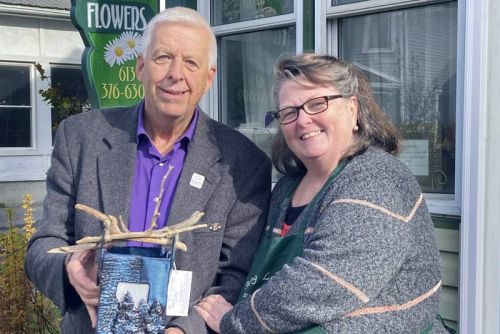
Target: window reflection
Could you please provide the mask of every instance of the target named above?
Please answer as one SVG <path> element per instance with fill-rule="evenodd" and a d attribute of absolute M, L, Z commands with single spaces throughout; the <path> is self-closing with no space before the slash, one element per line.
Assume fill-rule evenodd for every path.
<path fill-rule="evenodd" d="M 434 193 L 454 193 L 455 165 L 455 129 L 457 8 L 456 2 L 448 3 L 340 19 L 340 56 L 356 64 L 363 69 L 382 108 L 399 127 L 406 139 L 404 148 L 400 157 L 415 174 L 425 192 Z"/>
<path fill-rule="evenodd" d="M 51 87 L 57 91 L 58 96 L 67 98 L 71 98 L 74 102 L 69 108 L 55 107 L 51 107 L 51 114 L 52 140 L 54 140 L 56 131 L 61 121 L 63 120 L 72 114 L 72 109 L 87 103 L 88 99 L 86 88 L 84 82 L 82 69 L 76 67 L 54 66 L 51 69 Z M 80 108 L 78 112 L 85 111 Z"/>
<path fill-rule="evenodd" d="M 267 153 L 270 154 L 271 141 L 273 130 L 265 126 L 266 112 L 274 109 L 272 93 L 273 75 L 273 67 L 276 60 L 282 53 L 295 51 L 295 26 L 289 27 L 220 37 L 219 41 L 220 63 L 219 97 L 220 113 L 220 118 L 224 123 L 246 135 Z"/>
<path fill-rule="evenodd" d="M 31 70 L 29 66 L 22 66 L 0 65 L 0 147 L 31 147 L 31 109 L 31 100 L 30 77 Z"/>
<path fill-rule="evenodd" d="M 293 13 L 294 4 L 292 0 L 216 0 L 211 1 L 212 25 L 218 25 L 238 22 L 251 20 L 285 14 Z"/>

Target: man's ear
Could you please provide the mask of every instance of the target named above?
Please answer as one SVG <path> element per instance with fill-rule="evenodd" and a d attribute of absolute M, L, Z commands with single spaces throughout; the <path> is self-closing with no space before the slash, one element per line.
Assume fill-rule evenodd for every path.
<path fill-rule="evenodd" d="M 208 69 L 207 79 L 207 82 L 205 90 L 205 94 L 208 91 L 212 84 L 216 74 L 216 66 L 214 66 Z"/>
<path fill-rule="evenodd" d="M 136 64 L 135 70 L 136 76 L 141 83 L 142 83 L 142 74 L 144 66 L 144 58 L 142 54 L 140 54 L 137 59 Z"/>

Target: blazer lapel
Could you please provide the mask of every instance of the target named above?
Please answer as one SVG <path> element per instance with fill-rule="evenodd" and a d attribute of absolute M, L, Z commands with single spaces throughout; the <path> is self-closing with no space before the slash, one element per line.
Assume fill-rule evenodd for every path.
<path fill-rule="evenodd" d="M 131 189 L 135 165 L 137 145 L 136 140 L 137 119 L 138 115 L 139 105 L 121 110 L 117 116 L 114 124 L 110 128 L 109 133 L 102 138 L 103 143 L 106 147 L 101 151 L 104 153 L 99 156 L 97 164 L 98 180 L 104 213 L 116 216 L 121 215 L 125 224 L 128 225 Z"/>
<path fill-rule="evenodd" d="M 137 147 L 136 140 L 136 134 L 138 111 L 139 106 L 122 110 L 122 117 L 117 117 L 116 124 L 103 139 L 103 143 L 107 146 L 99 157 L 97 170 L 104 213 L 116 216 L 122 215 L 124 222 L 128 224 L 132 182 L 134 173 Z M 220 170 L 221 166 L 217 163 L 221 158 L 211 126 L 211 121 L 200 109 L 200 113 L 194 135 L 190 143 L 176 191 L 169 218 L 169 224 L 175 224 L 189 217 L 196 210 L 203 211 L 216 188 L 221 176 Z M 201 189 L 192 181 L 193 177 L 197 178 L 204 177 Z"/>
<path fill-rule="evenodd" d="M 221 166 L 217 163 L 221 157 L 211 126 L 211 120 L 199 109 L 200 112 L 194 135 L 190 143 L 181 174 L 177 187 L 168 222 L 170 225 L 175 224 L 189 217 L 196 210 L 203 211 L 208 201 L 211 197 L 216 188 L 221 176 Z M 201 189 L 195 180 L 203 178 Z"/>

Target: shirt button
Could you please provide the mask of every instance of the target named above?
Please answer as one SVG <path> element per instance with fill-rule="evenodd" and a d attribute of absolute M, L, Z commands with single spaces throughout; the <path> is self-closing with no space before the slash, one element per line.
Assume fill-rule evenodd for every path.
<path fill-rule="evenodd" d="M 156 203 L 159 201 L 159 197 L 155 197 L 154 199 L 154 203 L 155 201 Z"/>
<path fill-rule="evenodd" d="M 164 166 L 164 163 L 159 163 L 159 166 L 162 167 Z"/>

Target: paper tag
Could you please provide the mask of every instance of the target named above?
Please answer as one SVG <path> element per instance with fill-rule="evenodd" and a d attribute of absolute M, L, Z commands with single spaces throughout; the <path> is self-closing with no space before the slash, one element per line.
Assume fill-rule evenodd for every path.
<path fill-rule="evenodd" d="M 204 176 L 196 173 L 193 173 L 192 177 L 190 181 L 190 185 L 199 189 L 201 189 L 203 185 L 205 178 Z"/>
<path fill-rule="evenodd" d="M 187 316 L 188 314 L 190 295 L 192 275 L 192 271 L 172 270 L 170 273 L 167 298 L 166 313 L 167 316 Z"/>

